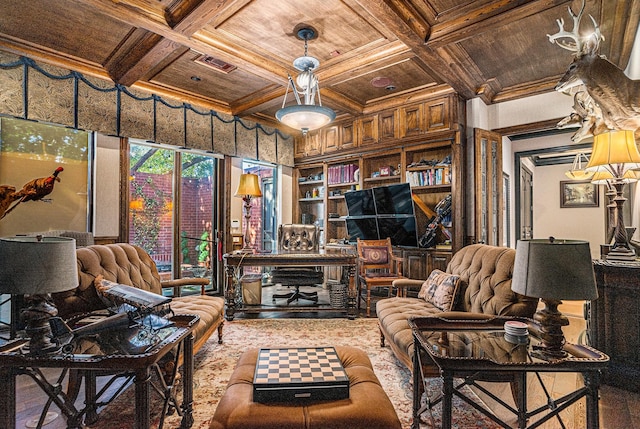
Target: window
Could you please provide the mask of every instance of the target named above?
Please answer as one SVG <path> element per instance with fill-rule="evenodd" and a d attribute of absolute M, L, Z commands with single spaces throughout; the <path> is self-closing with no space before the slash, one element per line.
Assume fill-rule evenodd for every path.
<path fill-rule="evenodd" d="M 89 222 L 90 164 L 92 145 L 92 136 L 89 132 L 75 130 L 64 127 L 11 118 L 0 118 L 0 186 L 2 186 L 0 206 L 5 215 L 0 222 L 0 236 L 6 236 L 52 230 L 63 230 L 88 231 Z M 33 193 L 34 197 L 23 202 L 10 196 L 19 192 L 26 186 Z M 31 183 L 35 179 L 44 179 L 55 174 L 56 178 L 51 188 L 43 187 L 41 183 Z"/>
<path fill-rule="evenodd" d="M 189 277 L 206 277 L 210 279 L 212 290 L 219 292 L 216 282 L 217 274 L 216 233 L 218 229 L 216 199 L 217 182 L 216 178 L 217 158 L 209 154 L 138 142 L 131 140 L 130 145 L 129 197 L 129 242 L 145 249 L 156 263 L 162 280 Z"/>
<path fill-rule="evenodd" d="M 242 172 L 256 174 L 260 179 L 260 186 L 263 196 L 252 200 L 251 216 L 249 230 L 250 243 L 256 250 L 269 252 L 276 248 L 277 232 L 277 168 L 274 166 L 243 161 L 242 168 Z"/>

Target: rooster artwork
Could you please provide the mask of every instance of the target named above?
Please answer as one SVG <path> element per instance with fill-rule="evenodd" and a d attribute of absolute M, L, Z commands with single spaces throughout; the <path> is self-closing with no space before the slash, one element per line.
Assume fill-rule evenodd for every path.
<path fill-rule="evenodd" d="M 59 174 L 64 170 L 63 167 L 58 167 L 51 176 L 34 179 L 25 184 L 20 191 L 14 192 L 10 197 L 13 201 L 18 200 L 14 204 L 3 213 L 1 214 L 0 219 L 4 218 L 8 214 L 12 211 L 21 203 L 27 201 L 50 201 L 44 198 L 52 192 L 56 181 L 60 181 Z"/>

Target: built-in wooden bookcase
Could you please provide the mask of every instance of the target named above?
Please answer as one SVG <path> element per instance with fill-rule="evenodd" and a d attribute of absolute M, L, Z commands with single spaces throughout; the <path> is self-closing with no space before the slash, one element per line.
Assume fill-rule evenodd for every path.
<path fill-rule="evenodd" d="M 348 160 L 344 160 L 326 163 L 327 175 L 327 202 L 326 235 L 327 239 L 342 239 L 348 237 L 346 229 L 346 225 L 345 218 L 348 214 L 344 194 L 349 191 L 359 189 L 360 185 L 360 162 L 359 158 L 353 158 Z"/>
<path fill-rule="evenodd" d="M 325 177 L 326 179 L 325 167 L 322 162 L 317 164 L 309 165 L 296 169 L 296 173 L 295 177 L 297 188 L 297 211 L 294 212 L 294 222 L 305 223 L 313 223 L 317 221 L 321 229 L 323 229 L 323 221 L 326 212 L 325 207 L 326 186 Z"/>
<path fill-rule="evenodd" d="M 421 234 L 425 231 L 429 220 L 435 216 L 437 204 L 452 193 L 452 182 L 455 169 L 451 141 L 444 141 L 408 147 L 404 152 L 404 180 L 411 185 L 415 203 L 416 218 Z M 442 223 L 444 228 L 437 235 L 438 245 L 446 248 L 451 245 L 454 235 L 453 213 L 445 217 Z"/>
<path fill-rule="evenodd" d="M 362 159 L 361 179 L 363 185 L 363 189 L 400 183 L 404 181 L 402 175 L 402 167 L 401 163 L 402 157 L 401 150 L 389 151 L 365 155 Z"/>

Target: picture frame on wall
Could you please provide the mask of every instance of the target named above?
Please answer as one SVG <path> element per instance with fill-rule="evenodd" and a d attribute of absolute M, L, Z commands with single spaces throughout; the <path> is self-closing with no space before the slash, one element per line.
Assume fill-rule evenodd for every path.
<path fill-rule="evenodd" d="M 597 185 L 594 184 L 589 181 L 560 181 L 560 208 L 567 208 L 599 207 L 599 194 Z"/>

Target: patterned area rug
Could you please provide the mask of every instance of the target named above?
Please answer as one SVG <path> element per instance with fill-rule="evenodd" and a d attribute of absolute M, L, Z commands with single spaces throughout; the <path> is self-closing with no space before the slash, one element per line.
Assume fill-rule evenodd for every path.
<path fill-rule="evenodd" d="M 350 345 L 358 347 L 365 351 L 371 360 L 376 374 L 395 408 L 404 428 L 411 428 L 412 394 L 411 378 L 408 370 L 399 364 L 389 347 L 381 348 L 379 344 L 379 333 L 376 319 L 296 319 L 267 319 L 237 320 L 225 323 L 222 345 L 217 344 L 216 335 L 196 354 L 194 381 L 194 429 L 207 428 L 216 406 L 225 391 L 227 383 L 239 357 L 245 349 L 257 347 L 285 347 Z M 130 428 L 134 419 L 133 402 L 133 389 L 131 388 L 100 413 L 101 417 L 98 423 L 92 427 Z M 454 397 L 454 415 L 453 428 L 462 429 L 481 428 L 492 429 L 498 426 L 466 403 Z M 153 427 L 157 427 L 160 410 L 158 397 L 152 397 L 153 413 L 152 417 Z M 167 417 L 164 427 L 175 428 L 180 426 L 180 417 L 175 414 Z M 440 427 L 440 410 L 437 406 L 434 412 L 436 427 Z M 433 391 L 439 390 L 439 379 L 431 382 Z M 420 428 L 428 428 L 432 425 L 422 422 Z"/>

